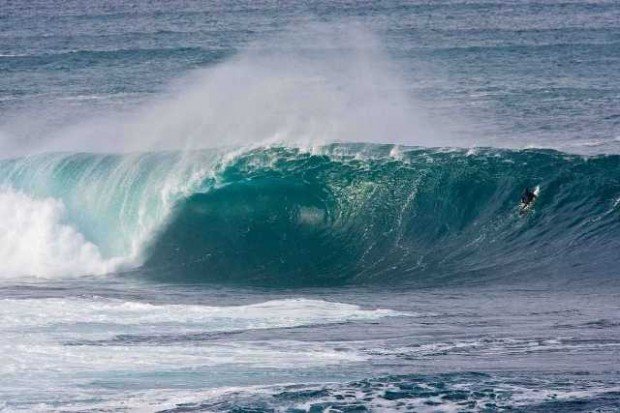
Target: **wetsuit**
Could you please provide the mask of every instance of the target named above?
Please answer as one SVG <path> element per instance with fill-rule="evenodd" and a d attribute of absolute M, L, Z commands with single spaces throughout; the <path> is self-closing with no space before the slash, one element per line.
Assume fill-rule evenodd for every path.
<path fill-rule="evenodd" d="M 524 205 L 527 205 L 533 201 L 536 196 L 534 193 L 527 188 L 526 188 L 523 195 L 521 200 Z"/>

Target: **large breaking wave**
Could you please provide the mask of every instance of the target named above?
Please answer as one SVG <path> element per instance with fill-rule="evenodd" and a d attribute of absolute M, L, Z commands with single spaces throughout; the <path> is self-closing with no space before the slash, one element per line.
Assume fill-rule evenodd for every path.
<path fill-rule="evenodd" d="M 402 283 L 464 281 L 486 281 L 496 278 L 519 280 L 554 278 L 575 279 L 590 275 L 613 276 L 620 239 L 620 155 L 582 157 L 553 151 L 481 149 L 475 150 L 406 148 L 389 145 L 335 144 L 308 151 L 282 147 L 262 148 L 232 153 L 224 150 L 131 154 L 127 155 L 49 154 L 0 162 L 1 195 L 0 273 L 3 277 L 36 275 L 44 277 L 130 271 L 138 276 L 170 281 L 195 281 L 266 285 L 329 285 L 377 282 Z M 517 203 L 524 186 L 541 185 L 541 194 L 532 212 L 524 217 L 518 214 Z"/>

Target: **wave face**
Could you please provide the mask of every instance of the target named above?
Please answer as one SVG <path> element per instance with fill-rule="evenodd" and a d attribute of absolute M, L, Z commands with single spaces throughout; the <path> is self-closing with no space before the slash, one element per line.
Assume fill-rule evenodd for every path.
<path fill-rule="evenodd" d="M 103 263 L 95 270 L 76 261 L 74 250 L 64 251 L 63 262 L 78 262 L 72 272 L 102 273 L 127 267 L 136 268 L 136 274 L 168 281 L 204 281 L 275 286 L 288 285 L 309 286 L 360 283 L 407 283 L 486 282 L 493 279 L 518 280 L 579 278 L 589 275 L 611 276 L 616 266 L 620 235 L 620 157 L 615 155 L 585 158 L 552 151 L 445 150 L 354 144 L 325 146 L 311 152 L 287 148 L 263 148 L 227 155 L 222 151 L 117 155 L 58 154 L 2 162 L 0 172 L 5 190 L 40 201 L 49 198 L 60 204 L 63 214 L 49 214 L 61 229 L 70 227 L 68 239 L 94 257 Z M 523 187 L 540 185 L 541 194 L 531 212 L 520 217 L 517 206 Z M 42 258 L 38 268 L 45 274 L 46 262 Z M 5 236 L 3 244 L 15 243 L 15 239 Z M 19 263 L 12 270 L 19 273 Z"/>

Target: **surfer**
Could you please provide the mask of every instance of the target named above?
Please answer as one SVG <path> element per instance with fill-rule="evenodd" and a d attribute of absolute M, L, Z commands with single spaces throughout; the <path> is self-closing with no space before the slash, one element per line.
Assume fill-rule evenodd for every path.
<path fill-rule="evenodd" d="M 526 187 L 521 198 L 521 202 L 524 207 L 527 207 L 530 203 L 534 201 L 536 197 L 536 194 L 528 188 Z"/>

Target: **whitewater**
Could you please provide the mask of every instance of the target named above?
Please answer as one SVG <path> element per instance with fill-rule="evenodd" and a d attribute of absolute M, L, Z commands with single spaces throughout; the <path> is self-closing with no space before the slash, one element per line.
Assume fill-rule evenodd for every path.
<path fill-rule="evenodd" d="M 615 2 L 403 2 L 394 0 L 379 4 L 318 2 L 311 4 L 169 2 L 128 4 L 81 1 L 18 4 L 0 1 L 0 271 L 0 411 L 316 412 L 385 411 L 448 412 L 611 412 L 620 410 L 620 285 L 618 281 L 620 230 L 619 30 L 620 8 Z M 540 194 L 526 215 L 519 211 L 523 189 L 539 186 Z"/>

